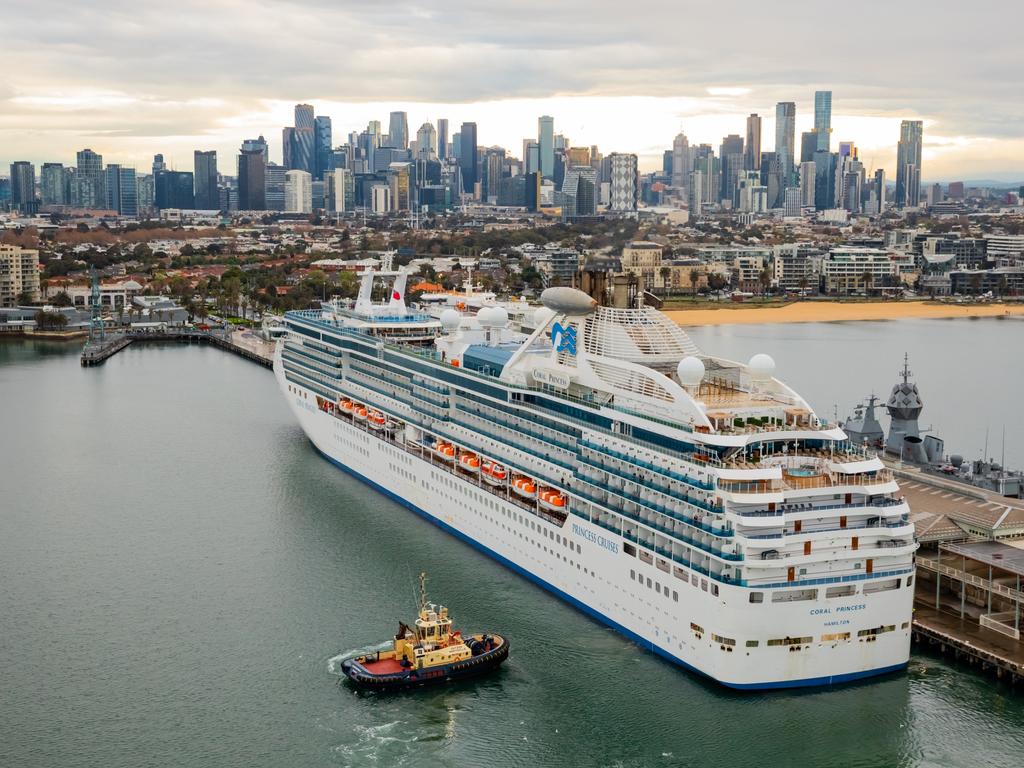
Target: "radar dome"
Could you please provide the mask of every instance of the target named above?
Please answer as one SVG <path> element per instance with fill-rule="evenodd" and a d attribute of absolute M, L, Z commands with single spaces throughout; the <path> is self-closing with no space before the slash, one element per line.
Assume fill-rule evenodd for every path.
<path fill-rule="evenodd" d="M 494 307 L 492 310 L 492 322 L 494 323 L 494 327 L 499 328 L 504 327 L 508 324 L 509 318 L 508 313 L 503 307 Z"/>
<path fill-rule="evenodd" d="M 507 322 L 507 314 L 503 309 L 496 307 L 483 307 L 478 312 L 476 317 L 481 326 L 485 328 L 496 328 L 504 326 Z"/>
<path fill-rule="evenodd" d="M 680 383 L 685 387 L 693 387 L 700 384 L 705 374 L 705 367 L 702 361 L 698 358 L 694 356 L 687 356 L 681 360 L 677 366 L 677 373 Z"/>
<path fill-rule="evenodd" d="M 776 368 L 775 360 L 768 355 L 763 353 L 759 353 L 752 356 L 749 361 L 747 367 L 749 374 L 754 381 L 766 381 L 771 378 Z"/>
<path fill-rule="evenodd" d="M 459 312 L 453 309 L 445 309 L 440 316 L 440 321 L 444 330 L 451 332 L 455 330 L 459 327 L 461 320 L 461 316 Z"/>
<path fill-rule="evenodd" d="M 956 454 L 950 456 L 950 462 L 954 467 L 959 468 L 963 465 L 964 461 L 964 457 L 961 455 L 954 455 Z"/>
<path fill-rule="evenodd" d="M 582 291 L 568 287 L 553 287 L 543 291 L 540 298 L 544 306 L 557 313 L 561 313 L 571 316 L 585 316 L 591 314 L 597 307 L 597 301 Z"/>

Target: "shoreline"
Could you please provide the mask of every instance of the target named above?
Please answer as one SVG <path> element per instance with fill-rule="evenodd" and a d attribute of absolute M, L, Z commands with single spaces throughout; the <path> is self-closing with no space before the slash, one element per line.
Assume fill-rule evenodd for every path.
<path fill-rule="evenodd" d="M 739 305 L 708 309 L 677 309 L 665 310 L 665 314 L 678 324 L 688 326 L 699 326 L 741 324 L 776 324 L 897 320 L 904 319 L 943 319 L 1024 316 L 1024 304 L 952 304 L 925 302 L 842 302 L 802 301 L 779 306 L 761 306 Z"/>

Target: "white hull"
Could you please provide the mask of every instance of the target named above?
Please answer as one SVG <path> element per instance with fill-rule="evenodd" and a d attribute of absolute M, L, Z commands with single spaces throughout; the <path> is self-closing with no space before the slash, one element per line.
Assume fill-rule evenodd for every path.
<path fill-rule="evenodd" d="M 495 489 L 426 453 L 423 458 L 382 439 L 384 434 L 367 431 L 365 424 L 332 416 L 317 409 L 314 393 L 285 380 L 279 350 L 274 368 L 280 386 L 307 437 L 325 457 L 627 636 L 642 646 L 732 688 L 765 688 L 832 684 L 897 670 L 909 659 L 913 588 L 908 578 L 902 578 L 898 589 L 865 595 L 859 586 L 852 596 L 826 598 L 824 588 L 813 601 L 772 602 L 772 590 L 765 590 L 764 603 L 750 603 L 751 589 L 720 583 L 716 597 L 705 580 L 692 572 L 686 581 L 651 563 L 624 554 L 625 539 L 573 514 L 562 527 L 524 511 L 523 507 L 498 496 Z M 858 639 L 858 631 L 894 623 L 894 630 Z M 770 638 L 808 638 L 809 643 L 768 645 Z M 849 639 L 825 640 L 823 636 L 849 632 Z M 734 646 L 723 644 L 722 638 L 733 639 Z"/>

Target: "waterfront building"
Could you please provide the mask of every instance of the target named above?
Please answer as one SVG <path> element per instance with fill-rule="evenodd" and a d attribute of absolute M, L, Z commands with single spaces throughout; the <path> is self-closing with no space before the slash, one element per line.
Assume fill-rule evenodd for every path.
<path fill-rule="evenodd" d="M 0 244 L 0 307 L 13 307 L 20 303 L 22 298 L 27 298 L 31 302 L 38 301 L 40 293 L 39 251 L 32 249 L 27 249 L 13 245 Z"/>
<path fill-rule="evenodd" d="M 832 248 L 822 260 L 821 271 L 825 291 L 829 293 L 846 294 L 857 291 L 871 291 L 896 284 L 899 280 L 899 264 L 889 251 L 882 249 L 847 246 Z"/>
<path fill-rule="evenodd" d="M 313 212 L 312 195 L 312 175 L 306 171 L 298 170 L 285 171 L 284 200 L 283 211 L 297 213 L 309 213 Z"/>
<path fill-rule="evenodd" d="M 18 211 L 31 214 L 36 212 L 37 204 L 37 198 L 35 188 L 35 165 L 27 161 L 16 161 L 10 165 L 11 205 Z"/>
<path fill-rule="evenodd" d="M 899 208 L 916 207 L 920 204 L 920 186 L 923 132 L 923 121 L 904 120 L 901 124 L 901 131 L 897 149 L 897 168 L 895 202 Z"/>
<path fill-rule="evenodd" d="M 622 274 L 631 274 L 636 276 L 640 290 L 654 292 L 659 288 L 664 288 L 666 283 L 665 277 L 661 272 L 663 265 L 663 246 L 657 243 L 646 241 L 633 241 L 624 246 L 620 262 L 620 266 Z"/>
<path fill-rule="evenodd" d="M 761 142 L 762 120 L 758 114 L 753 113 L 747 117 L 746 126 L 746 136 L 744 156 L 744 170 L 760 170 L 761 164 Z"/>
<path fill-rule="evenodd" d="M 81 208 L 94 209 L 102 209 L 106 202 L 105 181 L 103 173 L 103 165 L 102 156 L 89 149 L 85 149 L 76 153 L 75 194 L 73 204 Z"/>
<path fill-rule="evenodd" d="M 218 188 L 217 156 L 215 150 L 204 151 L 200 150 L 194 150 L 194 204 L 196 209 L 203 210 L 220 210 Z"/>
<path fill-rule="evenodd" d="M 818 265 L 821 259 L 820 253 L 810 245 L 799 243 L 790 243 L 773 246 L 773 256 L 774 280 L 780 289 L 788 292 L 805 291 L 816 293 L 819 286 Z"/>
<path fill-rule="evenodd" d="M 1024 235 L 998 234 L 983 234 L 986 245 L 986 250 L 989 258 L 993 260 L 1002 257 L 1015 257 L 1019 258 L 1024 257 Z"/>

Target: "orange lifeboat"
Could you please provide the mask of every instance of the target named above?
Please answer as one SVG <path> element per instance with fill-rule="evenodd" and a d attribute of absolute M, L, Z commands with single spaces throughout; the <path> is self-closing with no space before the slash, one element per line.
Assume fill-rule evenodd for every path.
<path fill-rule="evenodd" d="M 354 408 L 354 404 L 352 400 L 345 398 L 339 400 L 339 407 L 341 411 L 344 415 L 351 416 L 353 413 Z"/>
<path fill-rule="evenodd" d="M 377 430 L 383 429 L 387 421 L 385 415 L 379 411 L 375 410 L 370 410 L 367 416 L 367 420 L 370 427 Z"/>
<path fill-rule="evenodd" d="M 443 461 L 452 462 L 456 459 L 456 451 L 454 445 L 441 441 L 436 441 L 433 448 L 435 454 L 439 456 Z"/>
<path fill-rule="evenodd" d="M 367 407 L 363 405 L 354 405 L 354 415 L 357 420 L 367 420 L 368 411 Z"/>
<path fill-rule="evenodd" d="M 537 490 L 536 485 L 532 479 L 524 476 L 515 477 L 512 484 L 513 491 L 524 498 L 535 499 L 537 496 Z"/>
<path fill-rule="evenodd" d="M 508 475 L 507 471 L 504 466 L 496 462 L 488 460 L 483 463 L 481 471 L 484 481 L 491 485 L 500 486 L 504 485 Z"/>
<path fill-rule="evenodd" d="M 563 494 L 553 489 L 547 488 L 541 490 L 539 495 L 540 499 L 540 505 L 543 507 L 553 511 L 564 511 L 566 502 Z"/>
<path fill-rule="evenodd" d="M 475 474 L 480 472 L 480 458 L 475 454 L 471 452 L 462 452 L 459 457 L 459 466 L 464 470 Z"/>

